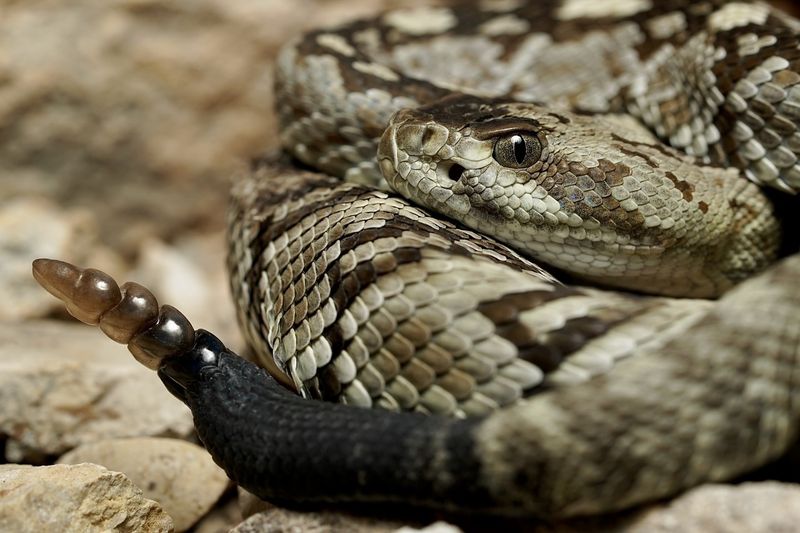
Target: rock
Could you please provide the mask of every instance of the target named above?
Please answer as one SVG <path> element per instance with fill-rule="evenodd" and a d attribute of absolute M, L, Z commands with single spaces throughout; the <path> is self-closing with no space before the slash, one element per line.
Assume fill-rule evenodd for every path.
<path fill-rule="evenodd" d="M 235 496 L 220 503 L 198 522 L 193 529 L 193 533 L 227 533 L 238 524 L 242 522 L 243 518 L 239 510 L 238 503 Z"/>
<path fill-rule="evenodd" d="M 459 526 L 465 531 L 522 531 L 540 533 L 675 533 L 692 532 L 715 533 L 743 532 L 754 533 L 791 533 L 797 531 L 800 520 L 800 485 L 775 482 L 759 482 L 736 485 L 715 484 L 700 486 L 664 504 L 655 504 L 613 515 L 581 518 L 550 523 L 522 517 L 452 516 L 454 525 L 438 522 L 418 530 L 425 531 L 458 531 Z M 345 531 L 362 525 L 351 525 L 349 516 L 330 513 L 301 513 L 280 509 L 265 503 L 270 509 L 251 516 L 236 529 L 245 533 L 288 531 L 294 526 L 296 531 L 305 531 L 307 527 L 323 530 Z M 403 525 L 396 533 L 414 531 L 416 526 Z M 377 531 L 384 531 L 384 522 L 376 522 Z M 252 501 L 243 497 L 240 488 L 240 504 Z"/>
<path fill-rule="evenodd" d="M 101 258 L 110 265 L 118 265 L 118 260 L 111 254 L 99 247 L 97 241 L 97 228 L 89 212 L 82 210 L 63 210 L 44 197 L 17 197 L 0 203 L 0 294 L 0 320 L 17 320 L 42 317 L 63 306 L 36 283 L 31 274 L 31 260 L 38 257 L 58 257 L 69 261 L 82 263 L 92 258 Z"/>
<path fill-rule="evenodd" d="M 749 532 L 791 533 L 797 531 L 800 523 L 800 485 L 774 482 L 759 482 L 736 485 L 704 485 L 690 491 L 665 504 L 644 511 L 629 524 L 618 530 L 627 533 L 667 533 L 691 531 L 701 531 L 707 533 L 723 533 L 736 531 Z"/>
<path fill-rule="evenodd" d="M 13 467 L 0 470 L 0 531 L 12 531 L 20 533 L 50 531 L 79 532 L 111 531 L 124 532 L 172 532 L 172 520 L 155 502 L 144 497 L 141 490 L 122 474 L 110 471 L 98 465 L 83 464 L 34 467 Z"/>
<path fill-rule="evenodd" d="M 342 513 L 328 512 L 305 512 L 293 511 L 276 507 L 272 507 L 268 510 L 253 515 L 233 529 L 230 533 L 298 533 L 307 531 L 333 533 L 373 533 L 392 532 L 405 525 L 397 522 L 353 516 Z"/>
<path fill-rule="evenodd" d="M 246 519 L 253 515 L 273 509 L 275 506 L 270 503 L 263 500 L 241 487 L 237 487 L 238 497 L 238 507 L 243 518 Z"/>
<path fill-rule="evenodd" d="M 174 439 L 158 438 L 127 438 L 106 440 L 82 445 L 60 457 L 57 463 L 76 464 L 88 462 L 102 465 L 110 470 L 122 472 L 136 485 L 142 489 L 146 497 L 156 501 L 172 517 L 176 532 L 185 531 L 209 511 L 230 484 L 225 472 L 215 464 L 206 450 L 192 443 Z"/>
<path fill-rule="evenodd" d="M 58 455 L 80 444 L 113 437 L 136 436 L 163 436 L 186 437 L 194 433 L 189 409 L 168 393 L 156 375 L 136 362 L 126 348 L 107 339 L 98 329 L 83 325 L 53 321 L 31 321 L 18 324 L 0 324 L 0 435 L 7 435 L 6 460 L 16 462 L 25 460 L 40 461 L 46 455 Z"/>

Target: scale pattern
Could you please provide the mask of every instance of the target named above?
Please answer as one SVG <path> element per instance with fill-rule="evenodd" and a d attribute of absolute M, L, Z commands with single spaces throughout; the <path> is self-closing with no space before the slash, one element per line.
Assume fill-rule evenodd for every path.
<path fill-rule="evenodd" d="M 262 365 L 303 397 L 347 405 L 303 406 L 253 382 L 245 387 L 254 398 L 254 438 L 240 436 L 244 422 L 231 412 L 215 422 L 213 406 L 232 393 L 209 386 L 205 434 L 213 454 L 237 456 L 224 464 L 260 496 L 305 500 L 396 501 L 552 517 L 607 512 L 665 496 L 704 481 L 728 479 L 782 454 L 797 437 L 797 367 L 800 355 L 800 265 L 797 255 L 768 268 L 797 236 L 775 206 L 800 190 L 800 52 L 797 21 L 759 2 L 612 0 L 485 0 L 474 4 L 389 12 L 375 19 L 308 33 L 281 51 L 275 83 L 284 149 L 312 170 L 303 170 L 278 158 L 264 159 L 234 188 L 229 230 L 231 283 L 242 326 Z M 518 169 L 500 162 L 497 145 L 520 132 L 536 140 L 536 159 Z M 274 468 L 308 476 L 289 487 L 274 479 Z M 287 428 L 304 443 L 294 445 L 270 431 L 270 422 Z M 234 444 L 214 433 L 228 428 L 247 442 Z M 341 455 L 356 446 L 358 457 Z M 380 407 L 375 412 L 345 406 Z"/>
<path fill-rule="evenodd" d="M 580 383 L 606 372 L 648 343 L 662 343 L 709 308 L 709 302 L 648 297 L 561 285 L 530 259 L 544 261 L 589 282 L 669 296 L 714 297 L 775 260 L 782 233 L 770 199 L 747 179 L 786 191 L 795 189 L 796 116 L 777 107 L 792 108 L 798 63 L 796 21 L 760 4 L 713 2 L 526 2 L 514 0 L 389 12 L 372 20 L 311 32 L 282 50 L 277 66 L 277 91 L 283 145 L 295 158 L 347 182 L 266 162 L 235 190 L 231 219 L 229 264 L 241 322 L 262 363 L 305 396 L 353 404 L 461 416 L 487 413 L 563 383 Z M 491 160 L 495 137 L 476 138 L 474 119 L 535 121 L 549 154 L 532 168 L 508 169 Z M 378 189 L 391 188 L 409 200 L 473 228 L 469 232 Z M 754 112 L 769 117 L 753 141 Z M 747 92 L 755 82 L 773 100 L 767 111 L 763 95 Z M 446 172 L 456 165 L 467 171 L 455 182 Z M 520 103 L 536 98 L 548 106 Z M 736 111 L 746 93 L 748 108 Z M 753 136 L 741 136 L 746 122 Z"/>

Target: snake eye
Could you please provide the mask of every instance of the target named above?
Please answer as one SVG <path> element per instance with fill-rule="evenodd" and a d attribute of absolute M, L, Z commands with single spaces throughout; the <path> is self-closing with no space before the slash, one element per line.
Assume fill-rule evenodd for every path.
<path fill-rule="evenodd" d="M 537 138 L 529 134 L 519 133 L 498 139 L 495 144 L 493 154 L 494 159 L 503 166 L 511 168 L 521 168 L 528 167 L 535 163 L 541 155 L 541 144 Z"/>

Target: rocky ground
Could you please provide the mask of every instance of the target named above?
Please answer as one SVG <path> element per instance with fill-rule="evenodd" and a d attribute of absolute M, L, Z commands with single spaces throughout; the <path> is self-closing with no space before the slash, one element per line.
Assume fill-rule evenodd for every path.
<path fill-rule="evenodd" d="M 404 527 L 427 527 L 432 531 L 458 531 L 457 527 L 421 517 L 359 518 L 330 511 L 303 514 L 274 507 L 238 492 L 195 440 L 189 411 L 165 391 L 154 374 L 136 363 L 124 347 L 111 343 L 98 330 L 76 323 L 30 277 L 30 262 L 37 257 L 55 257 L 104 269 L 119 280 L 135 280 L 151 288 L 161 301 L 180 307 L 195 326 L 215 331 L 233 349 L 243 348 L 225 282 L 223 225 L 227 190 L 233 176 L 244 170 L 249 159 L 276 147 L 270 65 L 279 46 L 302 29 L 332 23 L 412 1 L 326 0 L 113 0 L 0 0 L 0 397 L 0 498 L 0 531 L 230 531 L 394 531 Z M 800 488 L 789 483 L 764 482 L 700 488 L 670 503 L 610 520 L 537 527 L 542 531 L 794 531 L 800 520 Z M 463 530 L 492 528 L 493 522 L 456 521 Z M 506 527 L 531 530 L 533 523 L 508 522 Z"/>

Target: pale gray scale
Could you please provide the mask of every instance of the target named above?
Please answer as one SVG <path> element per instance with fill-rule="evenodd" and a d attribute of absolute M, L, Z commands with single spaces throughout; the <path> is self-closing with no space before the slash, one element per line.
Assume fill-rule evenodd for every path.
<path fill-rule="evenodd" d="M 577 108 L 598 112 L 612 111 L 611 103 L 623 87 L 632 84 L 644 67 L 634 47 L 643 37 L 638 24 L 623 24 L 607 32 L 590 32 L 581 39 L 565 43 L 551 43 L 549 36 L 533 35 L 522 45 L 510 65 L 512 73 L 519 74 L 512 95 L 522 100 L 547 101 L 557 107 Z"/>
<path fill-rule="evenodd" d="M 419 391 L 407 380 L 401 376 L 398 376 L 386 385 L 386 392 L 394 398 L 402 409 L 407 410 L 413 409 L 418 403 L 420 398 Z"/>
<path fill-rule="evenodd" d="M 357 295 L 353 300 L 348 308 L 348 310 L 354 319 L 357 325 L 360 326 L 364 324 L 369 320 L 371 312 L 368 306 L 366 305 L 361 297 Z"/>
<path fill-rule="evenodd" d="M 596 310 L 607 310 L 615 304 L 613 297 L 609 298 L 604 296 L 598 297 L 594 294 L 580 294 L 559 298 L 530 310 L 524 311 L 518 315 L 518 321 L 530 330 L 539 334 L 561 330 L 566 322 L 571 319 L 589 316 Z M 620 309 L 630 309 L 634 304 L 631 300 L 624 298 L 617 298 L 616 303 Z"/>
<path fill-rule="evenodd" d="M 473 341 L 473 352 L 487 360 L 493 361 L 496 365 L 506 365 L 512 363 L 518 356 L 517 346 L 500 336 L 492 335 L 478 342 Z"/>
<path fill-rule="evenodd" d="M 462 291 L 463 285 L 457 284 L 453 284 L 442 287 L 436 287 L 434 281 L 429 276 L 428 283 L 433 287 L 435 287 L 439 294 L 438 303 L 454 315 L 460 315 L 474 310 L 478 304 L 478 299 L 466 288 Z M 457 274 L 449 276 L 452 278 L 457 276 Z"/>
<path fill-rule="evenodd" d="M 417 309 L 416 316 L 426 324 L 430 329 L 434 333 L 442 330 L 449 326 L 453 321 L 453 314 L 447 309 L 438 305 L 432 304 L 430 305 L 426 305 Z"/>
<path fill-rule="evenodd" d="M 393 273 L 389 273 L 377 279 L 375 283 L 386 299 L 401 293 L 404 287 L 404 283 L 401 277 Z"/>
<path fill-rule="evenodd" d="M 290 376 L 295 379 L 296 383 L 300 384 L 312 378 L 316 375 L 317 371 L 316 357 L 311 349 L 301 351 L 293 360 L 297 363 L 291 366 Z M 302 386 L 298 386 L 300 389 Z"/>
<path fill-rule="evenodd" d="M 401 411 L 400 405 L 398 403 L 392 396 L 387 393 L 383 393 L 376 401 L 375 405 L 382 409 L 393 412 L 397 412 Z"/>
<path fill-rule="evenodd" d="M 312 56 L 300 58 L 293 47 L 286 47 L 279 56 L 276 67 L 279 80 L 278 97 L 297 106 L 305 111 L 306 116 L 298 120 L 288 110 L 282 118 L 283 128 L 281 132 L 282 144 L 291 150 L 301 160 L 307 163 L 320 165 L 323 169 L 336 175 L 344 176 L 352 168 L 359 168 L 363 162 L 363 154 L 371 151 L 362 145 L 356 150 L 351 145 L 329 146 L 324 139 L 335 134 L 344 126 L 351 126 L 362 132 L 365 125 L 349 117 L 359 116 L 351 112 L 359 110 L 346 105 L 351 95 L 345 88 L 336 60 L 332 55 Z M 373 175 L 364 177 L 366 182 L 378 183 L 382 181 L 376 168 L 371 173 L 367 167 L 360 172 Z M 367 99 L 367 106 L 363 109 L 368 113 L 375 113 L 369 106 L 374 101 Z M 367 144 L 375 145 L 373 141 Z"/>
<path fill-rule="evenodd" d="M 384 393 L 387 384 L 383 376 L 371 363 L 368 363 L 358 371 L 356 379 L 362 384 L 367 392 L 372 398 L 376 398 L 380 396 Z"/>
<path fill-rule="evenodd" d="M 522 387 L 514 381 L 501 376 L 498 376 L 493 379 L 484 383 L 480 383 L 477 387 L 477 391 L 487 397 L 495 401 L 501 407 L 510 406 L 522 398 L 523 392 Z"/>
<path fill-rule="evenodd" d="M 431 301 L 436 298 L 436 291 L 430 286 L 424 283 L 428 275 L 427 270 L 417 263 L 407 263 L 399 265 L 394 271 L 397 276 L 401 278 L 406 285 L 410 287 L 413 285 L 415 288 L 411 289 L 407 288 L 406 291 L 410 290 L 417 296 L 409 296 L 415 303 L 420 304 Z"/>
<path fill-rule="evenodd" d="M 790 192 L 799 190 L 791 170 L 798 156 L 789 139 L 795 130 L 800 113 L 793 113 L 794 101 L 800 101 L 800 90 L 795 93 L 800 76 L 789 69 L 789 62 L 779 56 L 770 56 L 748 73 L 747 77 L 739 81 L 728 96 L 726 106 L 738 116 L 732 135 L 739 143 L 737 154 L 748 162 L 745 173 L 750 180 Z M 780 129 L 775 131 L 773 124 L 778 124 Z"/>
<path fill-rule="evenodd" d="M 618 362 L 646 348 L 652 349 L 667 341 L 703 316 L 711 306 L 711 302 L 703 300 L 676 300 L 658 299 L 651 302 L 643 302 L 643 308 L 633 309 L 621 298 L 616 304 L 624 319 L 610 328 L 604 333 L 590 340 L 568 356 L 559 368 L 545 376 L 544 381 L 548 387 L 573 385 L 610 372 Z M 589 293 L 602 301 L 605 293 Z"/>
<path fill-rule="evenodd" d="M 372 355 L 370 362 L 381 374 L 387 382 L 394 378 L 401 373 L 401 362 L 388 350 L 382 348 Z M 410 362 L 409 363 L 413 362 L 413 358 Z"/>
<path fill-rule="evenodd" d="M 387 337 L 393 333 L 397 328 L 397 320 L 394 315 L 385 309 L 375 309 L 369 318 L 370 322 L 383 337 Z"/>
<path fill-rule="evenodd" d="M 490 359 L 474 353 L 470 353 L 465 356 L 458 358 L 454 363 L 455 368 L 473 377 L 478 384 L 485 384 L 491 382 L 497 373 L 497 363 Z"/>
<path fill-rule="evenodd" d="M 368 408 L 373 406 L 373 400 L 362 383 L 357 379 L 346 386 L 343 391 L 341 398 L 342 403 L 358 407 L 364 407 Z"/>
<path fill-rule="evenodd" d="M 463 357 L 469 353 L 473 346 L 472 340 L 469 336 L 451 328 L 451 329 L 440 332 L 432 337 L 431 342 L 446 352 L 450 354 L 455 358 L 459 358 Z"/>
<path fill-rule="evenodd" d="M 444 389 L 435 384 L 424 391 L 420 396 L 419 400 L 420 404 L 427 409 L 430 413 L 445 416 L 455 416 L 458 407 L 458 403 L 452 395 Z"/>
<path fill-rule="evenodd" d="M 352 359 L 357 368 L 361 368 L 366 365 L 370 358 L 370 352 L 359 337 L 354 337 L 346 347 L 343 353 L 347 353 Z"/>
<path fill-rule="evenodd" d="M 412 316 L 416 309 L 414 304 L 402 294 L 398 294 L 384 299 L 384 309 L 392 315 L 396 321 L 402 321 Z"/>
<path fill-rule="evenodd" d="M 406 285 L 403 294 L 419 309 L 435 301 L 438 296 L 438 291 L 432 286 L 423 281 L 427 274 L 423 269 L 419 268 L 413 270 L 408 268 L 402 272 L 398 269 L 397 275 L 403 278 Z M 419 274 L 410 279 L 404 274 Z M 401 265 L 407 267 L 412 265 Z"/>
<path fill-rule="evenodd" d="M 315 339 L 311 346 L 311 350 L 315 357 L 317 367 L 321 368 L 331 362 L 333 354 L 330 344 L 326 338 L 320 333 L 315 336 Z M 339 363 L 337 368 L 335 365 L 335 372 L 340 381 L 346 383 L 352 380 L 351 376 L 348 380 L 348 374 L 349 365 L 352 365 L 354 374 L 355 368 L 353 361 L 348 357 L 344 359 L 340 353 L 336 360 L 342 359 Z"/>
<path fill-rule="evenodd" d="M 498 369 L 498 375 L 503 377 L 518 384 L 522 391 L 528 391 L 541 384 L 544 379 L 544 373 L 539 367 L 521 359 L 514 359 L 508 364 L 503 366 Z"/>
<path fill-rule="evenodd" d="M 493 334 L 494 330 L 494 326 L 490 320 L 480 313 L 476 311 L 465 314 L 454 319 L 452 325 L 453 329 L 460 332 L 461 334 L 466 335 L 474 342 L 484 339 Z"/>
<path fill-rule="evenodd" d="M 485 416 L 499 409 L 499 404 L 490 398 L 480 393 L 476 393 L 467 400 L 459 403 L 460 409 L 468 416 Z"/>
<path fill-rule="evenodd" d="M 432 286 L 441 293 L 448 293 L 457 291 L 464 285 L 458 275 L 452 275 L 448 273 L 435 273 L 428 276 L 427 281 Z"/>

